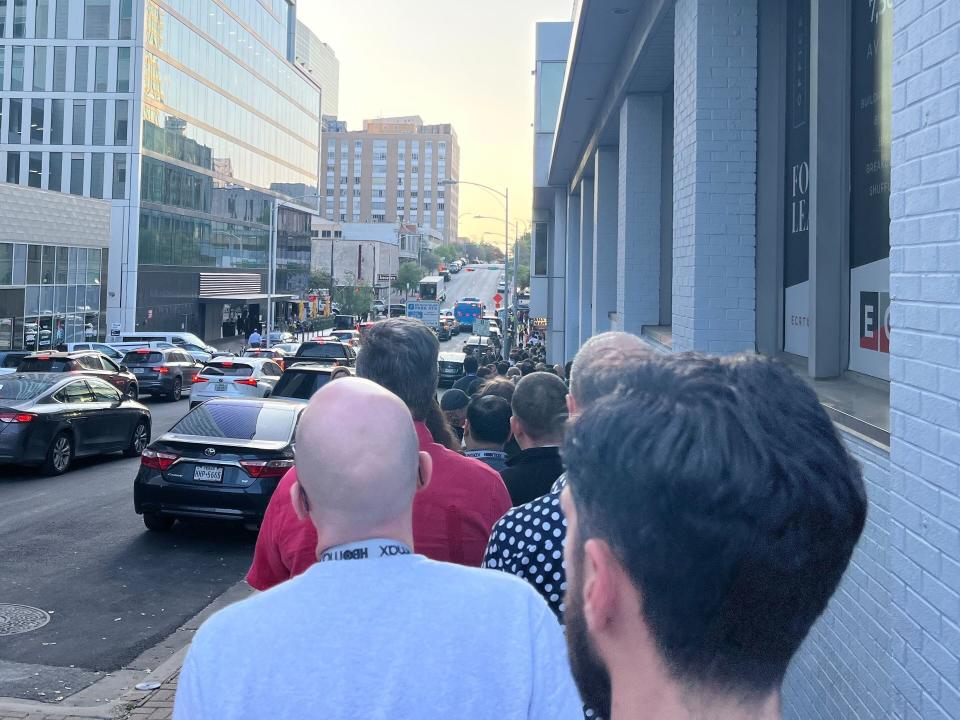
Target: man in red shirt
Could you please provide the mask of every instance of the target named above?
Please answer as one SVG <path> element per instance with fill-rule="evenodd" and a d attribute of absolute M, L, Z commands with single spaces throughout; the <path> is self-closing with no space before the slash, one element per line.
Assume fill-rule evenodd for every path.
<path fill-rule="evenodd" d="M 414 500 L 414 539 L 416 551 L 432 559 L 480 567 L 492 526 L 511 508 L 510 497 L 499 474 L 480 461 L 465 457 L 435 443 L 424 421 L 436 397 L 439 344 L 432 332 L 420 321 L 403 317 L 378 322 L 367 329 L 363 348 L 357 359 L 357 375 L 378 383 L 400 397 L 408 407 L 414 420 L 421 450 L 431 456 L 433 467 L 432 481 Z M 247 582 L 255 589 L 265 590 L 302 572 L 316 561 L 317 535 L 312 523 L 296 518 L 290 492 L 296 481 L 295 470 L 291 470 L 281 481 L 271 500 L 264 518 Z M 370 430 L 370 452 L 377 452 L 377 433 L 387 430 L 373 426 Z"/>

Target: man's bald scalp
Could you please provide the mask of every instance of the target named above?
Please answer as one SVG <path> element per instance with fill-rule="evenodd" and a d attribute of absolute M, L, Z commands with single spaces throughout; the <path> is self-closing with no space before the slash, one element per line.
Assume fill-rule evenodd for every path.
<path fill-rule="evenodd" d="M 346 378 L 327 385 L 313 396 L 298 425 L 295 458 L 298 478 L 310 501 L 312 516 L 324 523 L 345 524 L 355 528 L 380 526 L 409 512 L 416 489 L 419 464 L 418 441 L 409 409 L 397 396 L 373 382 L 357 378 Z"/>
<path fill-rule="evenodd" d="M 622 332 L 607 332 L 592 337 L 585 342 L 574 358 L 570 373 L 570 393 L 579 408 L 583 409 L 602 397 L 614 392 L 622 380 L 622 369 L 632 362 L 653 357 L 655 353 L 638 335 Z"/>

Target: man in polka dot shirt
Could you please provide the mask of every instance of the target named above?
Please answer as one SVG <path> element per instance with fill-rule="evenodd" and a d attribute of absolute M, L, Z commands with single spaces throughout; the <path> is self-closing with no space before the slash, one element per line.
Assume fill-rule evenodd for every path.
<path fill-rule="evenodd" d="M 563 560 L 563 546 L 567 525 L 560 503 L 560 494 L 565 486 L 565 478 L 561 475 L 550 492 L 526 504 L 512 508 L 494 527 L 485 553 L 484 566 L 513 574 L 529 582 L 543 597 L 562 624 L 563 620 L 563 597 L 566 586 L 566 575 Z M 650 360 L 651 350 L 638 336 L 612 331 L 596 336 L 587 341 L 579 351 L 572 366 L 567 404 L 571 417 L 600 399 L 616 391 L 630 366 Z"/>

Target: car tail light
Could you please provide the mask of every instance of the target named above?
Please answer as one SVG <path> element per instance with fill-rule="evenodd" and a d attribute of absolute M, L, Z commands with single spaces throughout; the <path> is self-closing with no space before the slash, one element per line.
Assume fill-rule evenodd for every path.
<path fill-rule="evenodd" d="M 151 370 L 159 374 L 164 375 L 168 374 L 169 373 L 169 369 L 165 367 L 157 367 L 155 368 L 151 368 Z"/>
<path fill-rule="evenodd" d="M 195 383 L 204 383 L 209 382 L 211 381 L 207 378 L 199 375 L 195 375 L 193 379 L 194 384 Z"/>
<path fill-rule="evenodd" d="M 38 416 L 28 413 L 6 412 L 0 412 L 0 422 L 10 424 L 20 424 L 32 422 Z"/>
<path fill-rule="evenodd" d="M 140 349 L 135 351 L 137 352 L 135 353 L 142 355 L 146 355 L 150 353 L 150 349 Z"/>
<path fill-rule="evenodd" d="M 244 378 L 235 380 L 235 384 L 246 385 L 246 386 L 257 387 L 258 385 L 258 380 L 251 378 Z"/>
<path fill-rule="evenodd" d="M 222 367 L 228 368 L 233 367 L 234 363 L 231 361 L 225 361 L 221 363 Z"/>
<path fill-rule="evenodd" d="M 241 461 L 240 464 L 249 475 L 254 478 L 277 478 L 281 477 L 294 466 L 294 461 L 291 459 L 287 460 L 259 461 Z"/>
<path fill-rule="evenodd" d="M 143 451 L 141 458 L 141 465 L 142 467 L 164 471 L 168 470 L 180 457 L 173 453 L 157 451 L 148 448 Z"/>

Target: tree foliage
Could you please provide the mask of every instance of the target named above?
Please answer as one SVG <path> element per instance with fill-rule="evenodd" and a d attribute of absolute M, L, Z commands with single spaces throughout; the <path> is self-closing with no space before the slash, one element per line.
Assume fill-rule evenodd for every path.
<path fill-rule="evenodd" d="M 431 251 L 427 250 L 423 250 L 421 253 L 420 264 L 426 275 L 431 275 L 435 274 L 441 261 L 439 257 Z"/>
<path fill-rule="evenodd" d="M 332 294 L 333 302 L 338 305 L 341 314 L 362 316 L 370 312 L 374 296 L 373 288 L 366 284 L 362 283 L 357 285 L 345 286 L 339 286 L 334 289 Z"/>
<path fill-rule="evenodd" d="M 397 274 L 397 278 L 392 283 L 393 288 L 406 291 L 408 284 L 411 290 L 417 288 L 421 279 L 425 276 L 422 269 L 416 262 L 410 261 L 406 261 L 400 264 Z"/>
<path fill-rule="evenodd" d="M 333 279 L 329 271 L 324 269 L 320 269 L 315 271 L 311 272 L 309 280 L 310 285 L 310 289 L 317 290 L 324 289 L 331 292 L 333 285 Z"/>

